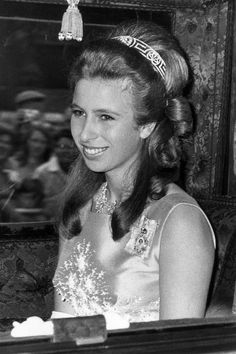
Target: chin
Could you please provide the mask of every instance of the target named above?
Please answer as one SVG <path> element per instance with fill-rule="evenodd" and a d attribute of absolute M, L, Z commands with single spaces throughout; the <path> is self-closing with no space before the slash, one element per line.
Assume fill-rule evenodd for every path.
<path fill-rule="evenodd" d="M 94 172 L 101 173 L 103 173 L 107 171 L 108 170 L 101 162 L 97 161 L 92 161 L 85 159 L 84 158 L 85 163 L 88 168 L 89 169 Z"/>
<path fill-rule="evenodd" d="M 107 172 L 106 169 L 104 169 L 97 167 L 97 168 L 89 166 L 90 165 L 87 165 L 88 169 L 92 171 L 92 172 L 101 173 L 106 173 Z"/>

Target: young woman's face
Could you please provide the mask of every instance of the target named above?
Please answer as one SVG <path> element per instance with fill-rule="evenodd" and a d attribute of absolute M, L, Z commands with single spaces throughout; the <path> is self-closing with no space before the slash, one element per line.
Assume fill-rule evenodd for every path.
<path fill-rule="evenodd" d="M 89 79 L 82 79 L 77 84 L 74 93 L 72 107 L 71 129 L 73 138 L 83 157 L 89 169 L 95 172 L 104 172 L 108 174 L 114 174 L 122 177 L 129 167 L 137 158 L 142 144 L 139 129 L 134 119 L 134 115 L 131 100 L 131 95 L 122 82 L 115 80 Z"/>

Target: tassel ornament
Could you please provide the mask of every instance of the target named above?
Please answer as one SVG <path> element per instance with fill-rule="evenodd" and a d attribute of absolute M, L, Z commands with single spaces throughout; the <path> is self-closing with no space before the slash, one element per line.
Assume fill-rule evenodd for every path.
<path fill-rule="evenodd" d="M 81 14 L 78 8 L 78 4 L 80 0 L 67 0 L 68 6 L 68 7 L 66 11 L 63 15 L 61 29 L 58 35 L 58 39 L 61 40 L 70 40 L 74 39 L 78 41 L 81 41 L 83 37 L 83 23 Z"/>

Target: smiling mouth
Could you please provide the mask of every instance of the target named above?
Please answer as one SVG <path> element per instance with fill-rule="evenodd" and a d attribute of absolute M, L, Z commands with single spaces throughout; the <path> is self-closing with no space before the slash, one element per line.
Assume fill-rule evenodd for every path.
<path fill-rule="evenodd" d="M 90 156 L 94 156 L 102 154 L 103 152 L 107 150 L 107 147 L 99 148 L 93 148 L 83 147 L 83 151 L 85 155 Z"/>

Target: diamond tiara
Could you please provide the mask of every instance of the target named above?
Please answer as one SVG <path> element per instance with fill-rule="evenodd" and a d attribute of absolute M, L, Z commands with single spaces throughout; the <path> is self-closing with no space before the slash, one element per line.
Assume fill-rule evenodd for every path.
<path fill-rule="evenodd" d="M 138 50 L 140 54 L 144 56 L 146 59 L 150 61 L 155 71 L 159 73 L 161 76 L 163 80 L 165 80 L 166 66 L 166 65 L 160 54 L 147 44 L 144 42 L 138 39 L 134 38 L 130 36 L 116 36 L 118 37 L 113 37 L 113 39 L 116 39 L 128 46 L 132 48 L 134 48 Z"/>

